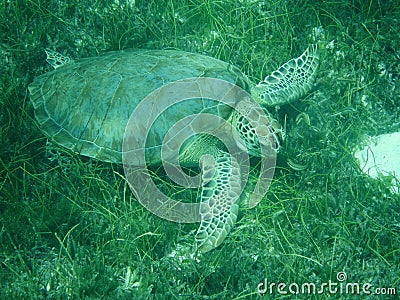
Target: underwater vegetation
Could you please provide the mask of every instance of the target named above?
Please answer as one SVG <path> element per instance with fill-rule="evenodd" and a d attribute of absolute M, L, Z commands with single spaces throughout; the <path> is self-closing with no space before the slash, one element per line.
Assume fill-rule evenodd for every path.
<path fill-rule="evenodd" d="M 268 299 L 269 283 L 295 283 L 286 295 L 273 288 L 274 298 L 283 298 L 296 292 L 296 284 L 300 286 L 298 299 L 316 299 L 327 298 L 358 299 L 358 295 L 341 291 L 309 294 L 300 292 L 303 283 L 313 283 L 318 287 L 325 283 L 360 283 L 361 294 L 363 284 L 370 284 L 370 289 L 380 299 L 390 298 L 389 293 L 399 292 L 400 264 L 400 196 L 392 189 L 393 177 L 380 180 L 364 175 L 353 155 L 354 150 L 369 136 L 400 131 L 400 41 L 398 33 L 400 26 L 400 6 L 396 0 L 340 1 L 203 1 L 197 0 L 165 1 L 84 1 L 3 0 L 0 6 L 1 45 L 0 118 L 0 299 L 259 299 L 262 291 Z M 37 126 L 27 88 L 34 78 L 52 69 L 46 62 L 45 48 L 55 50 L 74 59 L 89 57 L 114 50 L 134 48 L 149 49 L 176 49 L 208 55 L 237 66 L 254 82 L 258 82 L 289 59 L 298 56 L 309 44 L 319 44 L 320 64 L 315 84 L 311 92 L 296 102 L 271 110 L 272 116 L 280 121 L 286 132 L 278 157 L 275 175 L 267 194 L 255 208 L 242 210 L 232 231 L 218 248 L 199 256 L 190 256 L 181 249 L 193 242 L 193 233 L 199 225 L 168 222 L 150 213 L 135 200 L 124 178 L 122 166 L 80 156 L 47 140 Z M 168 194 L 196 198 L 191 192 L 168 186 L 166 180 L 163 187 Z"/>

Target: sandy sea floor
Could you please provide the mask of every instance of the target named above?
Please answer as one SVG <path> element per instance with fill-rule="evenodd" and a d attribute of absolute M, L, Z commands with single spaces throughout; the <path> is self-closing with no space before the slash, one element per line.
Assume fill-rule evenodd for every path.
<path fill-rule="evenodd" d="M 369 137 L 400 132 L 400 6 L 397 0 L 339 1 L 215 1 L 205 0 L 155 1 L 86 1 L 42 0 L 4 1 L 0 5 L 0 53 L 0 142 L 0 299 L 262 299 L 270 298 L 287 299 L 289 295 L 298 299 L 359 299 L 360 295 L 375 294 L 374 299 L 394 299 L 393 293 L 400 294 L 400 196 L 392 188 L 400 183 L 391 176 L 376 179 L 364 174 L 352 152 Z M 320 66 L 313 90 L 298 101 L 272 110 L 271 114 L 283 124 L 287 134 L 278 157 L 274 179 L 265 198 L 254 209 L 242 209 L 235 227 L 219 248 L 196 257 L 181 250 L 192 245 L 198 224 L 181 224 L 166 221 L 150 213 L 135 200 L 124 179 L 122 166 L 80 156 L 47 140 L 37 126 L 27 88 L 36 76 L 52 69 L 46 62 L 45 48 L 55 50 L 75 60 L 114 50 L 133 48 L 154 49 L 177 49 L 203 54 L 229 62 L 241 69 L 253 82 L 257 82 L 288 60 L 299 55 L 311 44 L 319 44 Z M 197 197 L 193 192 L 182 190 L 168 190 L 171 194 Z"/>

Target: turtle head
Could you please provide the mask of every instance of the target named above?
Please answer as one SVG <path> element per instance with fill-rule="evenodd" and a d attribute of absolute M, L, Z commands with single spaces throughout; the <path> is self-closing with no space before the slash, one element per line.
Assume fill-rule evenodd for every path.
<path fill-rule="evenodd" d="M 259 105 L 249 99 L 245 99 L 240 101 L 232 115 L 232 119 L 231 121 L 235 128 L 237 133 L 233 135 L 239 148 L 246 150 L 253 156 L 261 157 L 261 155 L 268 155 L 268 153 L 274 155 L 280 146 L 283 135 L 283 130 L 279 123 L 275 120 Z M 261 153 L 261 149 L 268 152 L 266 153 Z"/>

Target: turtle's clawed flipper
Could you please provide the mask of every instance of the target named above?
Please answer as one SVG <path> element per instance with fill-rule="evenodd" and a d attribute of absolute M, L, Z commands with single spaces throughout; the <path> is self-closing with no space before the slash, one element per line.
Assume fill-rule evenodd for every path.
<path fill-rule="evenodd" d="M 302 55 L 297 58 L 292 59 L 273 72 L 258 84 L 252 87 L 251 92 L 252 95 L 258 102 L 267 106 L 272 106 L 284 104 L 291 102 L 306 94 L 311 88 L 316 75 L 316 70 L 319 63 L 319 59 L 317 45 L 310 45 Z"/>
<path fill-rule="evenodd" d="M 242 191 L 241 184 L 241 177 L 239 163 L 228 153 L 222 151 L 214 158 L 210 155 L 203 156 L 201 160 L 202 174 L 202 189 L 200 209 L 201 222 L 195 238 L 196 238 L 197 249 L 203 252 L 207 252 L 220 245 L 232 228 L 236 220 L 239 207 L 237 201 Z"/>

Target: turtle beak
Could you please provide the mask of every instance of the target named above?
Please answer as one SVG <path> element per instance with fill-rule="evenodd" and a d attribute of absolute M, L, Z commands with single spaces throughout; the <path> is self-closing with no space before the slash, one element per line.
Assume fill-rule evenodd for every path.
<path fill-rule="evenodd" d="M 279 149 L 283 143 L 283 142 L 285 139 L 285 132 L 283 127 L 279 122 L 272 118 L 270 120 L 271 127 L 274 133 L 276 146 L 277 146 L 277 149 Z"/>

